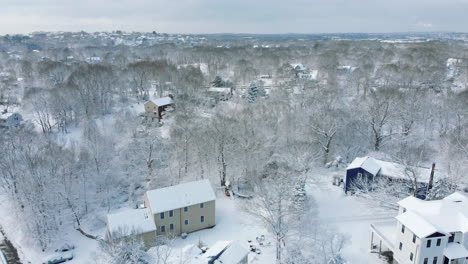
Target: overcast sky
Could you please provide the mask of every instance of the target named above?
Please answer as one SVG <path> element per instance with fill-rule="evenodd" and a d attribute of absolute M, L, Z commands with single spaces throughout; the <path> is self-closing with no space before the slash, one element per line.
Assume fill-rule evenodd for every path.
<path fill-rule="evenodd" d="M 0 34 L 25 33 L 36 31 L 108 31 L 120 29 L 127 31 L 153 31 L 169 33 L 300 33 L 353 32 L 396 32 L 419 31 L 449 31 L 468 32 L 468 0 L 0 0 Z"/>

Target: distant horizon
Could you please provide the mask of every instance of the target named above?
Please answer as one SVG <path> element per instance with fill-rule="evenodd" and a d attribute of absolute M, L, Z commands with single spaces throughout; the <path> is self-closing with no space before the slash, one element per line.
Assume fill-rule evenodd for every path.
<path fill-rule="evenodd" d="M 113 30 L 90 31 L 82 30 L 75 30 L 71 31 L 57 30 L 54 31 L 40 30 L 22 33 L 10 33 L 0 34 L 0 36 L 13 35 L 26 35 L 42 33 L 80 33 L 82 32 L 90 34 L 95 33 L 111 33 L 115 32 L 120 31 L 124 33 L 148 33 L 152 34 L 154 31 L 158 34 L 181 35 L 321 35 L 334 34 L 338 35 L 349 34 L 365 34 L 369 35 L 378 34 L 438 34 L 442 33 L 447 34 L 447 33 L 458 34 L 468 34 L 468 31 L 464 32 L 465 31 L 410 31 L 372 32 L 313 32 L 307 33 L 297 32 L 275 33 L 262 33 L 260 32 L 256 33 L 234 32 L 221 32 L 203 33 L 171 32 L 159 32 L 156 30 L 150 31 L 142 30 L 124 30 L 117 29 Z"/>
<path fill-rule="evenodd" d="M 109 31 L 118 28 L 124 31 L 137 31 L 150 32 L 154 30 L 174 34 L 188 34 L 199 35 L 226 32 L 236 34 L 285 34 L 289 32 L 300 34 L 348 33 L 355 32 L 369 33 L 378 32 L 386 33 L 395 32 L 465 32 L 468 27 L 468 17 L 465 12 L 468 8 L 468 0 L 402 0 L 386 1 L 364 0 L 291 0 L 287 1 L 273 0 L 238 0 L 234 1 L 220 0 L 181 0 L 177 1 L 159 0 L 83 0 L 79 1 L 69 0 L 3 0 L 0 9 L 0 34 L 24 34 L 41 30 L 49 32 L 63 31 L 72 32 L 82 31 L 95 32 Z"/>

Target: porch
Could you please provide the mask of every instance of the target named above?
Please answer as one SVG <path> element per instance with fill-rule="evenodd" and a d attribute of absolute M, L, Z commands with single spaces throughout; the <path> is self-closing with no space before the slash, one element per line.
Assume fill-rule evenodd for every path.
<path fill-rule="evenodd" d="M 467 261 L 468 255 L 468 250 L 462 245 L 458 243 L 448 243 L 444 251 L 444 264 L 468 264 L 468 259 Z"/>
<path fill-rule="evenodd" d="M 370 253 L 379 253 L 379 256 L 384 255 L 388 258 L 391 258 L 388 260 L 393 260 L 393 253 L 395 246 L 396 237 L 395 233 L 397 222 L 396 224 L 396 220 L 389 220 L 391 221 L 380 222 L 371 224 L 370 228 L 371 230 L 371 234 Z"/>

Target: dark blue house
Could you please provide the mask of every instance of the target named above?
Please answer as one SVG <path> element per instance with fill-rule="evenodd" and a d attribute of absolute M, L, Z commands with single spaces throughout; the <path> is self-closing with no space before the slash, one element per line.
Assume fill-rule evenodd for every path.
<path fill-rule="evenodd" d="M 376 160 L 370 157 L 364 157 L 360 158 L 356 158 L 346 169 L 346 174 L 344 188 L 345 193 L 346 193 L 355 187 L 357 188 L 359 184 L 358 181 L 361 183 L 366 181 L 368 182 L 372 182 L 374 178 L 379 174 L 381 167 Z"/>
<path fill-rule="evenodd" d="M 357 158 L 346 168 L 346 175 L 344 183 L 344 191 L 346 192 L 369 187 L 368 183 L 372 183 L 375 177 L 385 177 L 391 181 L 396 181 L 403 182 L 412 180 L 405 173 L 407 167 L 403 165 L 396 163 L 379 160 L 371 157 L 363 157 Z M 418 184 L 423 192 L 430 186 L 431 186 L 434 179 L 434 171 L 435 164 L 433 164 L 432 168 L 412 167 L 418 175 Z"/>

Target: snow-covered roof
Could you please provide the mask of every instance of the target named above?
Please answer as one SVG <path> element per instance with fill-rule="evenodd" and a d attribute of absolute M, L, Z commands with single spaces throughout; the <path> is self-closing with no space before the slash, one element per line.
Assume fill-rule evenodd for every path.
<path fill-rule="evenodd" d="M 412 231 L 416 233 L 414 229 L 419 230 L 424 227 L 425 230 L 429 229 L 432 231 L 436 230 L 437 232 L 446 234 L 452 232 L 468 232 L 468 198 L 464 193 L 456 192 L 441 200 L 427 201 L 421 200 L 414 197 L 409 197 L 397 202 L 400 206 L 405 208 L 407 211 L 401 215 L 397 216 L 397 220 L 408 226 Z M 421 232 L 421 235 L 427 234 L 427 232 Z"/>
<path fill-rule="evenodd" d="M 112 236 L 119 236 L 118 237 L 127 235 L 131 233 L 134 234 L 140 234 L 150 232 L 156 230 L 156 226 L 153 218 L 150 211 L 146 209 L 136 209 L 128 210 L 112 214 L 107 214 L 107 223 L 108 229 Z"/>
<path fill-rule="evenodd" d="M 463 245 L 456 243 L 448 243 L 445 249 L 444 250 L 444 255 L 450 259 L 452 259 L 450 260 L 464 258 L 468 257 L 468 251 Z"/>
<path fill-rule="evenodd" d="M 209 181 L 206 179 L 203 180 L 186 183 L 149 191 L 146 194 L 148 198 L 150 208 L 153 214 L 163 212 L 197 204 L 215 200 L 216 198 L 215 194 Z"/>
<path fill-rule="evenodd" d="M 208 259 L 211 257 L 217 256 L 227 248 L 231 243 L 231 241 L 218 241 L 206 251 L 203 255 L 203 257 Z"/>
<path fill-rule="evenodd" d="M 299 63 L 291 63 L 293 64 L 289 64 L 296 70 L 301 70 L 299 71 L 307 70 L 307 69 L 303 64 Z"/>
<path fill-rule="evenodd" d="M 0 113 L 0 118 L 5 118 L 5 119 L 15 114 L 18 114 L 16 113 L 9 112 L 5 113 Z"/>
<path fill-rule="evenodd" d="M 396 219 L 402 224 L 408 228 L 415 234 L 420 238 L 423 238 L 435 233 L 438 231 L 437 228 L 423 218 L 417 214 L 411 211 L 408 211 L 404 213 L 397 216 Z"/>
<path fill-rule="evenodd" d="M 377 174 L 393 178 L 398 178 L 402 179 L 407 178 L 406 171 L 407 167 L 401 164 L 385 161 L 380 160 L 370 157 L 366 156 L 356 158 L 346 169 L 350 169 L 361 168 L 367 171 L 373 175 L 377 175 Z M 416 167 L 415 172 L 417 173 L 419 182 L 429 182 L 431 172 L 431 168 Z M 440 173 L 436 170 L 434 177 L 436 178 L 441 177 Z"/>
<path fill-rule="evenodd" d="M 407 167 L 401 164 L 379 160 L 375 159 L 376 162 L 381 168 L 380 174 L 388 177 L 397 178 L 407 178 L 406 173 L 406 171 Z M 430 175 L 431 173 L 431 169 L 429 168 L 417 167 L 413 167 L 415 172 L 418 176 L 417 175 L 419 183 L 420 182 L 429 182 Z M 440 173 L 441 172 L 436 170 L 434 177 L 437 178 L 441 177 Z"/>
<path fill-rule="evenodd" d="M 161 97 L 163 98 L 158 98 L 152 101 L 158 106 L 163 106 L 173 104 L 173 100 L 169 97 Z"/>
<path fill-rule="evenodd" d="M 365 157 L 357 158 L 353 160 L 353 162 L 345 169 L 347 170 L 352 169 L 361 168 L 365 170 L 373 175 L 378 175 L 376 174 L 380 171 L 381 167 L 377 164 L 376 159 L 369 157 Z"/>
<path fill-rule="evenodd" d="M 231 88 L 229 87 L 211 87 L 206 91 L 210 92 L 223 93 L 229 93 L 231 92 Z"/>
<path fill-rule="evenodd" d="M 248 255 L 249 251 L 248 249 L 241 245 L 237 242 L 232 242 L 228 247 L 222 254 L 215 263 L 216 264 L 238 264 L 244 257 Z"/>

